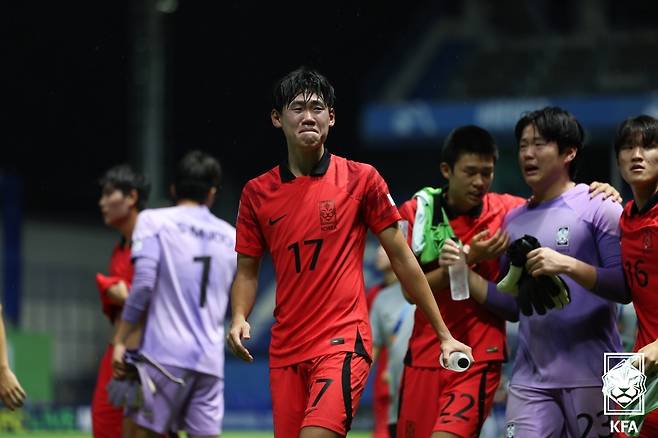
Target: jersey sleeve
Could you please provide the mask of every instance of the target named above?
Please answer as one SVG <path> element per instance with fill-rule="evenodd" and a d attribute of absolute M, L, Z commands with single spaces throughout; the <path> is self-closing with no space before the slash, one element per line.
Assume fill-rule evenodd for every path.
<path fill-rule="evenodd" d="M 132 239 L 131 254 L 132 261 L 139 258 L 148 258 L 157 262 L 160 260 L 160 246 L 158 240 L 158 234 L 159 228 L 157 218 L 153 211 L 145 210 L 139 214 Z"/>
<path fill-rule="evenodd" d="M 621 253 L 619 223 L 622 211 L 622 206 L 609 200 L 603 201 L 596 210 L 592 220 L 592 229 L 599 255 L 601 266 L 596 267 L 597 277 L 593 292 L 603 297 L 617 302 L 626 303 L 630 302 L 630 293 L 626 287 L 621 260 Z"/>
<path fill-rule="evenodd" d="M 405 237 L 406 237 L 408 245 L 411 247 L 413 231 L 413 227 L 415 222 L 415 218 L 416 206 L 417 200 L 414 198 L 403 203 L 399 210 L 401 220 L 406 222 L 407 232 Z"/>
<path fill-rule="evenodd" d="M 377 235 L 386 228 L 400 220 L 400 215 L 388 189 L 387 184 L 375 168 L 371 167 L 366 184 L 362 207 L 363 216 L 368 227 Z"/>
<path fill-rule="evenodd" d="M 255 195 L 250 183 L 247 183 L 242 192 L 238 212 L 238 216 L 236 226 L 236 244 L 235 249 L 238 253 L 259 258 L 264 252 L 266 246 L 264 238 L 259 224 L 254 206 L 254 202 L 253 198 Z"/>

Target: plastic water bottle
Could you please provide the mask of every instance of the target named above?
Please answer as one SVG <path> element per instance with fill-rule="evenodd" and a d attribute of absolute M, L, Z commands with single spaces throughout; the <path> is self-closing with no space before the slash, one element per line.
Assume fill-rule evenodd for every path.
<path fill-rule="evenodd" d="M 464 372 L 470 367 L 471 363 L 468 357 L 465 353 L 461 352 L 452 352 L 449 357 L 447 363 L 447 367 L 444 363 L 443 358 L 443 353 L 440 357 L 440 362 L 441 366 L 447 369 L 458 372 Z"/>
<path fill-rule="evenodd" d="M 460 246 L 460 256 L 459 261 L 449 267 L 449 272 L 451 296 L 453 300 L 458 301 L 465 300 L 470 297 L 470 293 L 468 281 L 468 267 L 466 263 L 465 254 L 462 248 Z"/>

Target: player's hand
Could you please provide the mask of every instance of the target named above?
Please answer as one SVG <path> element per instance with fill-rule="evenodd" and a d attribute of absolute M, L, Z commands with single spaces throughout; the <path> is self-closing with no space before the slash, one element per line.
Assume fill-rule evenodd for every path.
<path fill-rule="evenodd" d="M 552 249 L 545 247 L 543 247 L 532 250 L 527 254 L 526 269 L 529 275 L 536 277 L 540 275 L 545 275 L 566 273 L 572 259 Z"/>
<path fill-rule="evenodd" d="M 126 349 L 125 345 L 122 343 L 115 343 L 113 350 L 112 361 L 112 377 L 119 380 L 124 379 L 126 376 L 127 369 L 126 365 L 124 361 L 124 356 Z"/>
<path fill-rule="evenodd" d="M 474 359 L 472 355 L 472 348 L 462 343 L 451 337 L 449 339 L 441 341 L 441 348 L 443 356 L 444 364 L 442 365 L 447 366 L 447 361 L 451 353 L 456 352 L 462 352 L 466 354 L 472 363 L 475 363 Z"/>
<path fill-rule="evenodd" d="M 476 264 L 484 260 L 496 259 L 505 251 L 509 244 L 509 236 L 505 231 L 498 229 L 493 236 L 489 237 L 489 231 L 485 230 L 475 235 L 469 244 L 469 251 L 467 255 L 466 261 L 468 265 Z"/>
<path fill-rule="evenodd" d="M 622 204 L 623 200 L 620 194 L 614 187 L 607 183 L 603 183 L 594 181 L 589 186 L 589 191 L 590 199 L 595 198 L 598 194 L 602 194 L 604 200 L 609 198 L 613 201 Z"/>
<path fill-rule="evenodd" d="M 118 305 L 123 305 L 128 295 L 128 289 L 126 283 L 122 280 L 108 287 L 105 292 L 107 296 L 111 303 Z"/>
<path fill-rule="evenodd" d="M 644 366 L 645 374 L 648 375 L 658 372 L 658 340 L 657 340 L 641 348 L 638 352 L 644 353 Z"/>
<path fill-rule="evenodd" d="M 227 343 L 232 352 L 237 356 L 247 362 L 253 362 L 254 358 L 244 346 L 242 343 L 242 339 L 249 340 L 250 338 L 250 324 L 242 317 L 237 317 L 232 320 L 229 332 L 227 336 Z"/>
<path fill-rule="evenodd" d="M 0 369 L 0 399 L 2 402 L 8 409 L 13 410 L 21 407 L 26 396 L 26 393 L 19 383 L 13 372 L 7 367 Z"/>
<path fill-rule="evenodd" d="M 439 266 L 444 267 L 448 267 L 453 265 L 459 261 L 460 255 L 460 251 L 462 250 L 457 243 L 449 238 L 445 240 L 443 247 L 439 256 Z M 467 255 L 470 249 L 468 245 L 465 245 L 463 249 Z"/>

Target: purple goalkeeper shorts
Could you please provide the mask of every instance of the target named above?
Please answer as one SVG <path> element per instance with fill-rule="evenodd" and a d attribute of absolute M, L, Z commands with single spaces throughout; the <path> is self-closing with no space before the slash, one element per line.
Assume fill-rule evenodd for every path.
<path fill-rule="evenodd" d="M 140 426 L 158 433 L 165 433 L 171 431 L 185 430 L 189 435 L 211 436 L 220 435 L 224 411 L 224 405 L 223 392 L 224 382 L 222 378 L 185 369 L 171 366 L 162 366 L 175 377 L 181 378 L 186 382 L 183 386 L 172 381 L 152 366 L 148 366 L 147 371 L 156 388 L 150 409 L 129 410 L 126 415 L 130 417 Z"/>
<path fill-rule="evenodd" d="M 610 436 L 610 418 L 603 413 L 604 401 L 601 387 L 558 388 L 550 389 L 533 388 L 517 385 L 510 385 L 508 395 L 506 414 L 506 438 L 519 437 L 544 437 L 548 438 L 571 437 Z"/>

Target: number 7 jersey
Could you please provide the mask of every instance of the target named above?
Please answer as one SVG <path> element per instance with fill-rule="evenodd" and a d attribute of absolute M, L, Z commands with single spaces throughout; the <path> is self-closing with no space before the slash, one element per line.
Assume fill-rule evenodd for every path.
<path fill-rule="evenodd" d="M 224 322 L 230 289 L 236 271 L 235 230 L 230 224 L 216 217 L 204 206 L 178 206 L 167 208 L 145 210 L 139 214 L 133 237 L 132 259 L 146 258 L 157 263 L 157 273 L 148 308 L 141 349 L 162 364 L 188 369 L 207 374 L 223 377 L 224 351 Z M 135 279 L 140 268 L 137 260 Z"/>
<path fill-rule="evenodd" d="M 277 286 L 270 352 L 270 367 L 283 367 L 323 355 L 346 350 L 371 357 L 371 339 L 363 276 L 363 259 L 368 227 L 376 234 L 398 221 L 400 217 L 383 179 L 372 166 L 348 160 L 325 152 L 323 156 L 309 176 L 295 177 L 284 163 L 276 167 L 247 183 L 243 189 L 237 222 L 237 236 L 236 251 L 247 256 L 260 257 L 266 251 L 270 252 L 274 266 Z"/>

